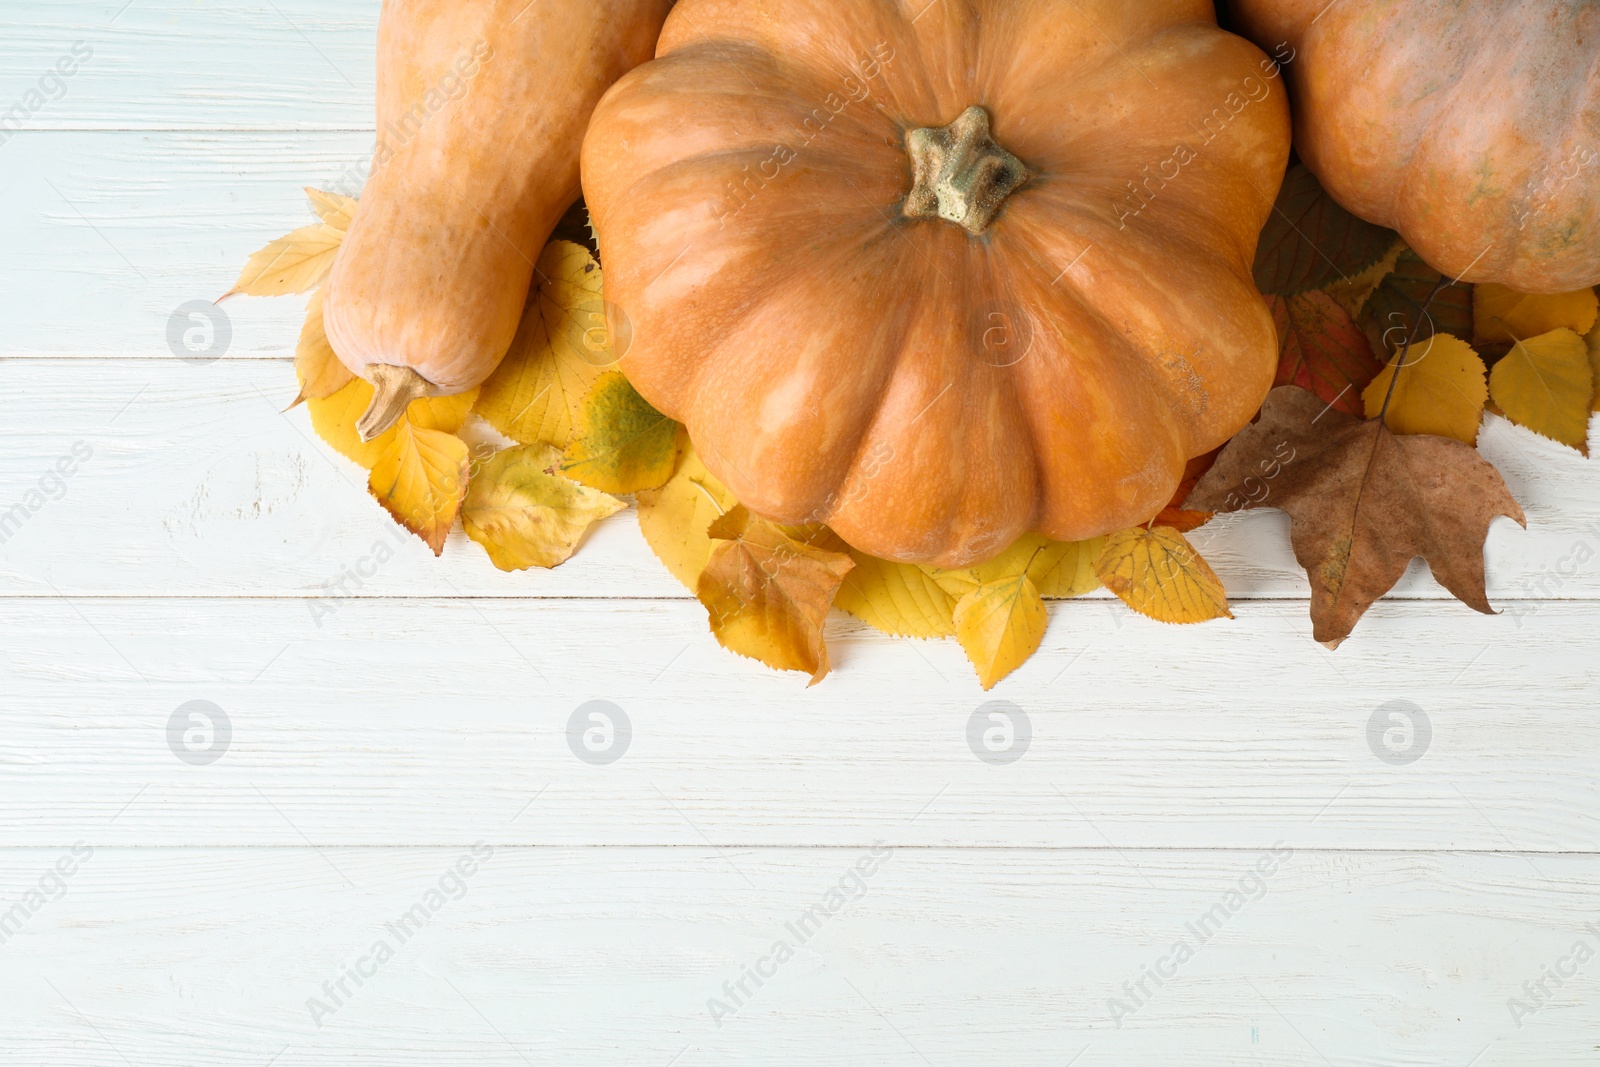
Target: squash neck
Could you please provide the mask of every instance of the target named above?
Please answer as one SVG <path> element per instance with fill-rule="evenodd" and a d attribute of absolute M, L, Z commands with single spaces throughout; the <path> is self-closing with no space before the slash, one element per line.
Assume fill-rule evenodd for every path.
<path fill-rule="evenodd" d="M 971 106 L 947 126 L 910 129 L 904 138 L 913 169 L 913 187 L 904 204 L 903 213 L 908 218 L 939 218 L 960 225 L 972 236 L 982 235 L 994 221 L 1006 199 L 1028 180 L 1028 169 L 1022 161 L 995 142 L 990 134 L 989 118 L 983 107 Z"/>

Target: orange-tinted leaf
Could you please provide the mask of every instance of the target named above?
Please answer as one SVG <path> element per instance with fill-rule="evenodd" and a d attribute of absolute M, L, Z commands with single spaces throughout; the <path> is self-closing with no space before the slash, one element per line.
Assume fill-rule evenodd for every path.
<path fill-rule="evenodd" d="M 469 474 L 469 448 L 454 434 L 412 426 L 410 418 L 402 418 L 395 426 L 396 433 L 372 469 L 369 479 L 369 491 L 401 525 L 421 537 L 437 555 L 442 554 L 444 543 L 465 496 Z"/>
<path fill-rule="evenodd" d="M 822 631 L 828 610 L 845 576 L 854 565 L 848 554 L 819 548 L 794 538 L 777 525 L 753 516 L 741 505 L 713 521 L 708 532 L 715 544 L 697 583 L 697 596 L 708 612 L 712 632 L 724 647 L 778 669 L 808 672 L 814 684 L 830 669 Z"/>
<path fill-rule="evenodd" d="M 1343 307 L 1326 293 L 1315 291 L 1288 297 L 1269 297 L 1269 302 L 1278 332 L 1281 357 L 1274 385 L 1294 385 L 1309 390 L 1325 402 L 1348 414 L 1361 413 L 1360 391 L 1377 375 L 1383 365 L 1374 354 L 1365 332 L 1355 324 Z"/>
<path fill-rule="evenodd" d="M 1190 623 L 1231 616 L 1223 586 L 1211 568 L 1181 533 L 1173 528 L 1156 526 L 1152 529 L 1136 527 L 1110 535 L 1094 567 L 1105 586 L 1134 610 L 1156 620 L 1171 623 Z"/>

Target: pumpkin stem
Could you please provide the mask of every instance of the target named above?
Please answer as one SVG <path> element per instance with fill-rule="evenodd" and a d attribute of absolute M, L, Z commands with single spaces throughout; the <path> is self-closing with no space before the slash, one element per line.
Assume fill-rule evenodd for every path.
<path fill-rule="evenodd" d="M 989 117 L 982 107 L 972 105 L 948 126 L 911 129 L 906 135 L 906 147 L 913 166 L 913 187 L 904 204 L 903 215 L 912 218 L 941 218 L 958 224 L 974 236 L 982 234 L 992 222 L 1006 199 L 1029 178 L 1027 167 L 1018 158 L 997 144 L 990 135 Z"/>
<path fill-rule="evenodd" d="M 410 367 L 384 364 L 368 364 L 367 376 L 374 386 L 374 395 L 368 407 L 356 424 L 357 433 L 363 442 L 371 441 L 394 425 L 405 412 L 412 401 L 430 395 L 434 389 L 430 383 Z"/>

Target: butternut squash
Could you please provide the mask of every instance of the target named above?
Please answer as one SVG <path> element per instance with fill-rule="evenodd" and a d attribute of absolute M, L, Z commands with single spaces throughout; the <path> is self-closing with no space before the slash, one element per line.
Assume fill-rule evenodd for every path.
<path fill-rule="evenodd" d="M 497 366 L 515 335 L 540 249 L 562 215 L 579 194 L 579 150 L 592 110 L 611 83 L 650 57 L 672 0 L 385 0 L 379 23 L 377 144 L 360 207 L 335 261 L 324 295 L 325 325 L 334 351 L 351 371 L 375 385 L 373 402 L 357 426 L 364 440 L 383 432 L 420 396 L 457 394 L 480 384 Z"/>

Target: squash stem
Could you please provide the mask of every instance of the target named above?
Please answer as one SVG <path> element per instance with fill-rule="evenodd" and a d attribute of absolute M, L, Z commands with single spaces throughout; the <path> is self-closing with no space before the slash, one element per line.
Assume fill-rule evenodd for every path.
<path fill-rule="evenodd" d="M 1027 165 L 992 140 L 987 112 L 981 107 L 971 106 L 949 125 L 941 128 L 930 127 L 908 130 L 905 139 L 913 170 L 913 187 L 903 206 L 903 215 L 912 218 L 941 218 L 960 225 L 975 237 L 987 231 L 1006 199 L 1029 179 Z"/>
<path fill-rule="evenodd" d="M 394 425 L 405 412 L 412 401 L 430 395 L 433 391 L 432 385 L 412 368 L 385 364 L 368 364 L 367 376 L 374 386 L 374 395 L 368 407 L 356 424 L 357 433 L 364 443 L 380 435 Z"/>

